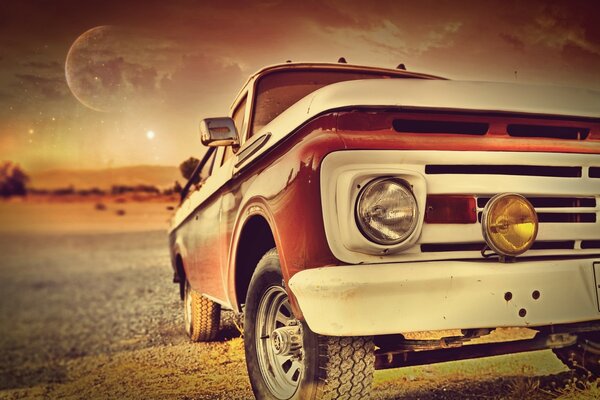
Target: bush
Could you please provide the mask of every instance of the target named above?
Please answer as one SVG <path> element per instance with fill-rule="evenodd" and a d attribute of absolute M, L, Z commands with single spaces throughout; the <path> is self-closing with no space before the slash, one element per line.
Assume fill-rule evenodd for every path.
<path fill-rule="evenodd" d="M 77 190 L 77 194 L 83 196 L 95 195 L 99 196 L 104 195 L 107 193 L 103 190 L 95 187 L 94 188 L 86 189 L 81 189 Z"/>
<path fill-rule="evenodd" d="M 7 161 L 0 164 L 0 196 L 5 198 L 13 196 L 25 196 L 27 193 L 27 183 L 29 182 L 29 178 L 19 166 L 9 161 Z"/>
<path fill-rule="evenodd" d="M 135 186 L 121 185 L 113 185 L 111 188 L 111 194 L 116 195 L 120 195 L 128 193 L 143 193 L 156 194 L 160 194 L 160 190 L 156 186 L 139 184 Z"/>
<path fill-rule="evenodd" d="M 181 193 L 183 188 L 179 182 L 180 181 L 175 181 L 173 188 L 173 192 L 179 194 Z"/>
<path fill-rule="evenodd" d="M 75 189 L 72 185 L 64 188 L 60 188 L 52 190 L 51 193 L 54 195 L 61 196 L 72 195 L 76 194 Z"/>
<path fill-rule="evenodd" d="M 43 189 L 33 188 L 33 187 L 28 189 L 28 193 L 35 195 L 48 195 L 50 192 L 50 190 L 41 188 Z"/>

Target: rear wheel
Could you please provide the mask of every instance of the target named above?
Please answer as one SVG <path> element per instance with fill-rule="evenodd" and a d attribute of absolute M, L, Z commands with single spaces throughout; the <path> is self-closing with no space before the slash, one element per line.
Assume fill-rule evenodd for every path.
<path fill-rule="evenodd" d="M 184 288 L 184 320 L 185 330 L 187 334 L 193 342 L 211 341 L 215 339 L 219 332 L 220 316 L 220 305 L 204 297 L 200 294 L 192 289 L 187 279 Z"/>
<path fill-rule="evenodd" d="M 368 398 L 374 371 L 374 345 L 371 337 L 331 337 L 319 335 L 311 331 L 308 326 L 295 319 L 290 306 L 288 296 L 283 284 L 278 255 L 276 249 L 272 249 L 263 256 L 254 272 L 248 292 L 245 311 L 244 337 L 247 367 L 253 391 L 257 399 L 283 400 L 290 399 L 363 399 Z"/>
<path fill-rule="evenodd" d="M 563 348 L 553 350 L 559 359 L 567 366 L 577 372 L 590 378 L 595 378 L 600 376 L 600 332 L 587 333 L 579 334 L 577 342 L 575 345 Z"/>

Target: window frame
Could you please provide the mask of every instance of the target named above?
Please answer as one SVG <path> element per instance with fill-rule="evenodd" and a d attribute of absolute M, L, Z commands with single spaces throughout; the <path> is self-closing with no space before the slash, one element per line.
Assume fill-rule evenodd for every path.
<path fill-rule="evenodd" d="M 242 122 L 239 130 L 236 124 L 236 129 L 238 129 L 238 138 L 241 144 L 244 139 L 248 124 L 248 108 L 249 90 L 242 90 L 240 94 L 234 102 L 230 110 L 230 117 L 234 122 L 235 126 L 235 119 L 234 117 L 236 113 L 243 104 L 244 109 L 242 116 Z M 227 161 L 225 157 L 229 151 L 231 153 L 230 159 L 236 153 L 233 153 L 232 146 L 225 146 L 221 156 L 219 165 L 221 166 Z"/>

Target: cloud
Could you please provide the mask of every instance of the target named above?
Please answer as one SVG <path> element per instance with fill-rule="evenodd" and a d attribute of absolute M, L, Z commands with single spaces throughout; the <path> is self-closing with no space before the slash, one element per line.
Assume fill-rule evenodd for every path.
<path fill-rule="evenodd" d="M 597 24 L 588 24 L 585 16 L 575 17 L 570 9 L 556 5 L 552 6 L 546 6 L 539 9 L 526 24 L 517 28 L 514 33 L 513 38 L 520 41 L 528 46 L 541 46 L 556 51 L 570 50 L 573 48 L 577 48 L 592 55 L 600 55 L 600 31 Z"/>
<path fill-rule="evenodd" d="M 411 30 L 410 25 L 399 21 L 393 21 L 383 17 L 380 22 L 363 29 L 335 28 L 329 28 L 323 31 L 321 35 L 338 42 L 340 46 L 349 45 L 401 58 L 418 57 L 425 53 L 433 51 L 437 49 L 451 47 L 455 44 L 455 40 L 463 25 L 461 21 L 450 20 L 427 24 L 427 29 Z"/>
<path fill-rule="evenodd" d="M 99 85 L 103 90 L 133 91 L 141 94 L 155 91 L 156 87 L 158 72 L 152 67 L 126 61 L 125 57 L 115 57 L 108 59 L 97 59 L 88 58 L 87 62 L 81 60 L 81 63 L 74 66 L 72 73 L 72 78 L 83 84 L 90 85 L 90 88 L 98 88 Z"/>
<path fill-rule="evenodd" d="M 504 42 L 508 44 L 514 49 L 519 50 L 519 51 L 524 50 L 525 46 L 525 43 L 520 39 L 514 36 L 513 34 L 501 32 L 498 35 Z"/>
<path fill-rule="evenodd" d="M 245 77 L 239 65 L 221 58 L 208 56 L 203 54 L 182 55 L 177 68 L 170 74 L 163 76 L 160 82 L 160 89 L 168 105 L 178 107 L 198 107 L 202 104 L 219 104 L 223 107 L 221 112 L 226 113 L 229 104 L 243 83 Z"/>
<path fill-rule="evenodd" d="M 61 63 L 54 61 L 28 61 L 21 64 L 24 67 L 29 68 L 47 70 L 52 70 L 61 69 L 62 71 L 63 66 Z"/>
<path fill-rule="evenodd" d="M 40 94 L 47 99 L 53 100 L 57 100 L 64 97 L 67 93 L 67 89 L 65 84 L 64 79 L 52 77 L 46 77 L 30 74 L 14 74 L 20 85 L 24 86 L 26 90 L 39 93 Z"/>

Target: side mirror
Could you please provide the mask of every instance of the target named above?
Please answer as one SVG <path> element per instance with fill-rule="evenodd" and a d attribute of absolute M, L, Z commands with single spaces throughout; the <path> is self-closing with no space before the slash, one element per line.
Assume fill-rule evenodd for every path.
<path fill-rule="evenodd" d="M 234 147 L 239 146 L 239 140 L 238 133 L 233 120 L 228 117 L 223 117 L 221 118 L 207 118 L 202 120 L 200 124 L 201 141 L 203 145 L 211 147 L 226 146 L 233 145 Z"/>

